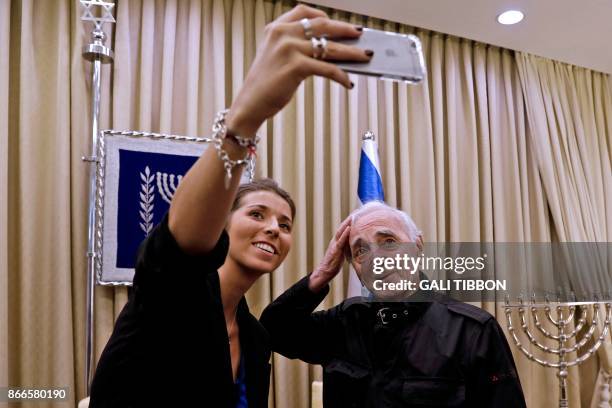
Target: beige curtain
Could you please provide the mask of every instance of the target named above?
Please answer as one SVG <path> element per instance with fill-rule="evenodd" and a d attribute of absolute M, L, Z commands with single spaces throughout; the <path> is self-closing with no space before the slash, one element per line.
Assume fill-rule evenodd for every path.
<path fill-rule="evenodd" d="M 8 282 L 8 201 L 5 197 L 8 197 L 8 137 L 9 131 L 8 127 L 9 107 L 8 91 L 9 87 L 9 70 L 8 63 L 3 62 L 9 60 L 10 38 L 10 8 L 8 2 L 1 2 L 0 7 L 0 362 L 6 362 L 9 356 L 8 345 L 8 312 L 9 314 L 7 290 Z M 0 363 L 0 384 L 8 384 L 8 365 Z"/>
<path fill-rule="evenodd" d="M 528 116 L 533 135 L 532 140 L 537 152 L 538 164 L 546 193 L 554 203 L 550 208 L 560 241 L 594 241 L 604 242 L 612 240 L 612 177 L 611 164 L 612 150 L 609 145 L 612 138 L 612 124 L 609 116 L 612 111 L 612 96 L 610 90 L 610 76 L 522 53 L 517 53 L 519 71 L 524 88 Z"/>
<path fill-rule="evenodd" d="M 549 241 L 551 236 L 547 205 L 529 138 L 518 71 L 511 52 L 429 32 L 418 32 L 425 45 L 430 75 L 424 87 L 408 87 L 354 76 L 356 87 L 351 93 L 318 77 L 305 82 L 290 105 L 260 130 L 263 139 L 258 158 L 257 175 L 274 177 L 292 193 L 299 205 L 293 251 L 281 269 L 259 281 L 247 296 L 256 315 L 273 298 L 314 267 L 337 224 L 355 206 L 360 135 L 369 128 L 378 135 L 387 201 L 411 213 L 430 241 Z M 241 84 L 265 25 L 292 6 L 284 2 L 238 0 L 234 1 L 138 3 L 120 4 L 117 32 L 114 97 L 114 126 L 153 130 L 207 134 L 213 112 L 229 103 Z M 278 406 L 309 406 L 310 382 L 321 375 L 318 369 L 275 355 L 272 403 Z M 557 389 L 555 373 L 534 365 L 518 354 L 515 355 L 530 406 L 544 406 L 543 388 Z M 405 32 L 415 31 L 407 27 L 340 13 L 332 16 L 375 27 Z M 345 298 L 346 274 L 335 281 L 323 306 L 330 307 Z M 581 392 L 573 389 L 573 403 L 577 407 Z M 593 383 L 584 388 L 590 396 Z M 494 306 L 486 305 L 495 314 Z M 215 61 L 225 61 L 224 67 Z"/>
<path fill-rule="evenodd" d="M 536 152 L 537 164 L 549 203 L 555 230 L 560 241 L 612 242 L 612 174 L 611 165 L 612 151 L 610 143 L 612 139 L 612 97 L 610 76 L 523 53 L 517 53 L 516 57 L 524 93 L 531 132 L 531 142 Z M 612 343 L 608 339 L 598 351 L 598 358 L 589 363 L 599 363 L 602 371 L 598 384 L 612 371 Z M 612 259 L 603 259 L 603 266 L 610 270 Z M 583 395 L 582 401 L 584 406 L 588 406 L 589 400 Z M 601 395 L 596 391 L 593 406 Z M 596 268 L 598 263 L 592 263 L 589 267 Z M 574 388 L 580 385 L 572 381 Z"/>
<path fill-rule="evenodd" d="M 69 405 L 84 393 L 83 363 L 84 349 L 86 221 L 86 166 L 79 161 L 81 156 L 87 154 L 89 121 L 87 81 L 89 65 L 81 57 L 80 49 L 85 40 L 77 1 L 44 2 L 29 0 L 0 2 L 0 167 L 0 184 L 3 192 L 0 199 L 0 306 L 0 384 L 27 387 L 69 387 Z M 40 407 L 53 405 L 40 402 Z"/>
<path fill-rule="evenodd" d="M 256 316 L 273 298 L 317 265 L 336 226 L 357 203 L 358 160 L 362 133 L 371 129 L 377 134 L 386 200 L 410 213 L 424 232 L 426 241 L 550 241 L 559 228 L 558 213 L 582 214 L 582 207 L 552 211 L 566 202 L 550 194 L 548 180 L 561 176 L 557 168 L 543 169 L 530 112 L 534 103 L 524 93 L 525 80 L 519 68 L 526 64 L 508 50 L 350 14 L 333 12 L 332 16 L 376 28 L 415 33 L 423 40 L 429 74 L 425 84 L 415 87 L 353 76 L 356 88 L 349 92 L 322 78 L 307 79 L 287 108 L 260 129 L 257 175 L 273 177 L 292 193 L 298 207 L 293 249 L 283 267 L 260 280 L 247 296 L 252 310 Z M 12 0 L 0 4 L 0 190 L 0 309 L 0 384 L 51 386 L 69 386 L 74 402 L 84 396 L 84 339 L 87 167 L 80 160 L 89 147 L 89 63 L 82 61 L 80 48 L 86 41 L 77 0 L 42 2 Z M 105 66 L 101 126 L 207 136 L 215 111 L 229 105 L 252 61 L 265 24 L 292 7 L 289 3 L 267 0 L 134 0 L 117 2 L 114 48 L 116 54 L 112 72 Z M 603 213 L 607 225 L 602 240 L 610 239 L 609 179 L 610 111 L 610 77 L 599 76 L 604 90 L 578 111 L 594 110 L 593 126 L 609 126 L 603 139 L 591 139 L 586 157 L 597 156 L 601 167 L 607 159 L 608 177 L 591 169 L 589 188 L 600 192 L 589 211 Z M 307 408 L 310 404 L 310 382 L 320 376 L 320 369 L 275 355 L 270 406 Z M 557 385 L 553 370 L 545 370 L 514 353 L 529 407 L 555 406 L 543 389 L 556 391 Z M 111 332 L 114 320 L 126 301 L 126 289 L 100 288 L 96 288 L 95 352 L 98 357 Z M 587 406 L 593 394 L 595 366 L 572 372 L 572 407 Z M 322 306 L 329 307 L 345 299 L 347 273 L 333 282 L 332 291 Z M 481 305 L 503 318 L 494 305 Z"/>

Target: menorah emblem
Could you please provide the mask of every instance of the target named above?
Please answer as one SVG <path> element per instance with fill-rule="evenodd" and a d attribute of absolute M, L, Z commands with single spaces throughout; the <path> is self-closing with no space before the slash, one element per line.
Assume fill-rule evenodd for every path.
<path fill-rule="evenodd" d="M 521 295 L 518 299 L 518 304 L 511 304 L 507 296 L 505 303 L 505 311 L 508 330 L 517 348 L 530 360 L 534 361 L 543 366 L 557 369 L 557 376 L 559 380 L 559 408 L 568 408 L 567 389 L 568 368 L 582 363 L 594 354 L 604 341 L 611 325 L 612 303 L 599 301 L 591 302 L 563 302 L 557 301 L 554 306 L 546 296 L 544 303 L 537 303 L 534 294 L 531 301 L 526 304 Z M 525 348 L 519 338 L 512 323 L 512 317 L 513 309 L 518 309 L 518 313 L 522 330 L 530 343 L 545 353 L 551 354 L 556 357 L 556 361 L 550 361 L 544 357 L 538 357 Z M 594 344 L 580 355 L 580 350 L 593 338 L 600 316 L 600 309 L 603 304 L 606 308 L 605 317 L 601 334 L 594 340 Z M 529 308 L 531 317 L 538 332 L 533 333 L 528 325 L 526 314 L 526 308 Z M 551 339 L 557 342 L 557 347 L 550 347 L 543 344 L 535 336 Z M 552 333 L 544 327 L 543 322 L 551 323 L 556 329 L 556 333 Z M 577 310 L 579 312 L 578 323 L 572 330 L 571 326 L 575 320 Z M 587 322 L 588 311 L 592 311 L 592 319 Z M 569 353 L 578 352 L 575 358 L 570 359 Z M 539 320 L 543 313 L 546 320 Z M 587 327 L 587 332 L 579 335 Z M 555 312 L 553 317 L 553 307 Z"/>
<path fill-rule="evenodd" d="M 158 190 L 163 200 L 170 204 L 172 200 L 174 194 L 179 184 L 183 177 L 182 175 L 166 174 L 168 173 L 157 172 L 156 176 Z"/>

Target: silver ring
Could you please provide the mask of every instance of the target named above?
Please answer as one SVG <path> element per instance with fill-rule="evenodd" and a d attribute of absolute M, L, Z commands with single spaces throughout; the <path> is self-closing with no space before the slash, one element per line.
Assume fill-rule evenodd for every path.
<path fill-rule="evenodd" d="M 301 25 L 303 26 L 305 38 L 309 41 L 313 36 L 313 31 L 311 23 L 309 19 L 308 18 L 304 18 L 300 20 Z"/>
<path fill-rule="evenodd" d="M 324 36 L 320 38 L 322 51 L 320 58 L 320 59 L 324 59 L 327 57 L 328 49 L 328 42 L 325 36 Z"/>
<path fill-rule="evenodd" d="M 319 37 L 312 37 L 311 42 L 313 50 L 313 58 L 318 59 L 324 59 L 327 55 L 328 48 L 327 50 L 328 43 L 326 37 L 317 38 Z"/>

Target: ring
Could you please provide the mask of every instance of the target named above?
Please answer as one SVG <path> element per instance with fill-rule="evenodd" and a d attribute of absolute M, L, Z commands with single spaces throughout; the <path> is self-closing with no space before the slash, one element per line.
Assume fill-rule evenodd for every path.
<path fill-rule="evenodd" d="M 309 40 L 313 37 L 313 31 L 312 26 L 309 19 L 308 18 L 304 18 L 300 20 L 301 25 L 303 26 L 305 38 Z"/>
<path fill-rule="evenodd" d="M 328 42 L 325 36 L 324 36 L 320 38 L 322 50 L 322 55 L 321 53 L 320 59 L 324 59 L 327 57 L 328 49 Z"/>
<path fill-rule="evenodd" d="M 324 37 L 319 38 L 317 37 L 312 37 L 311 42 L 313 50 L 313 58 L 318 59 L 323 59 L 327 56 L 327 52 L 328 40 Z"/>

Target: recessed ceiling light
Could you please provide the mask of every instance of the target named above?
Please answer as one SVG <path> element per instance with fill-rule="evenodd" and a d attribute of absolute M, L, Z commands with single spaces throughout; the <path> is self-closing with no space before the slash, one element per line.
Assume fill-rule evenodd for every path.
<path fill-rule="evenodd" d="M 519 22 L 524 19 L 524 15 L 521 11 L 515 10 L 509 10 L 504 12 L 497 17 L 498 22 L 505 25 L 510 25 L 515 24 Z"/>

